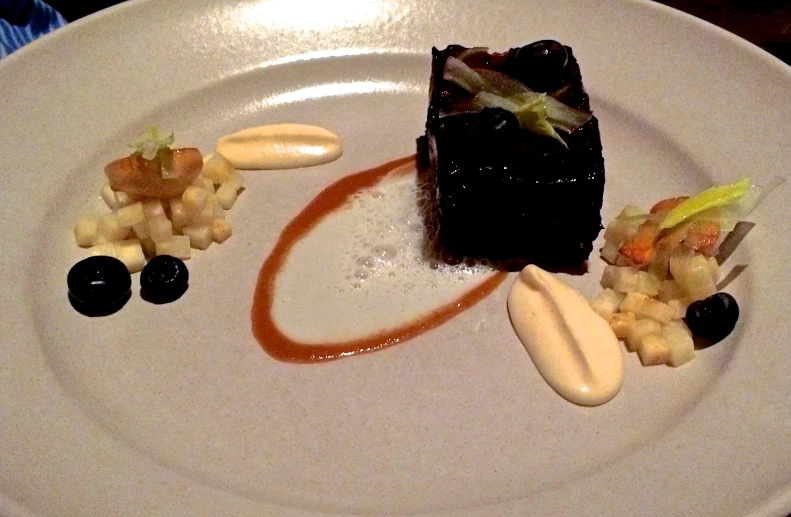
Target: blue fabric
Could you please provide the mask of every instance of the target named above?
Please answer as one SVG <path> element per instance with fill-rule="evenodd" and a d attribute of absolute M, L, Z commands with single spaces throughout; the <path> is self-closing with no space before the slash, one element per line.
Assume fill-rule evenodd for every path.
<path fill-rule="evenodd" d="M 0 59 L 4 57 L 41 36 L 55 29 L 66 25 L 66 20 L 55 10 L 41 0 L 0 0 Z"/>

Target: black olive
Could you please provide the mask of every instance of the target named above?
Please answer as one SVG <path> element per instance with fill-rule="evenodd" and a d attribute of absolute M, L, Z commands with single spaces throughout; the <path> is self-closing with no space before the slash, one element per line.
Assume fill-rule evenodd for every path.
<path fill-rule="evenodd" d="M 140 279 L 141 287 L 141 294 L 144 299 L 152 303 L 159 304 L 169 303 L 181 297 L 188 288 L 189 273 L 184 261 L 169 255 L 160 255 L 149 261 L 142 271 Z"/>
<path fill-rule="evenodd" d="M 490 108 L 486 107 L 480 113 L 478 119 L 478 125 L 477 129 L 492 136 L 510 136 L 514 135 L 521 125 L 515 114 L 502 108 Z"/>
<path fill-rule="evenodd" d="M 106 316 L 119 310 L 128 300 L 131 296 L 131 276 L 124 263 L 116 258 L 108 256 L 94 256 L 83 260 L 74 265 L 67 274 L 67 282 L 70 302 L 77 311 L 87 316 Z"/>
<path fill-rule="evenodd" d="M 686 322 L 692 333 L 710 342 L 709 344 L 715 344 L 727 337 L 734 329 L 739 317 L 739 308 L 737 302 L 730 294 L 722 292 L 715 294 L 708 298 L 690 304 L 686 312 Z"/>

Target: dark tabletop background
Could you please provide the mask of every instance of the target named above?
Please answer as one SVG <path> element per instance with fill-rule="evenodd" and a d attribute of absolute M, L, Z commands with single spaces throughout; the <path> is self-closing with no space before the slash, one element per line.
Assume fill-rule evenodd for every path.
<path fill-rule="evenodd" d="M 791 65 L 791 0 L 661 0 L 662 3 L 686 12 L 722 27 L 754 43 Z M 48 3 L 58 10 L 67 20 L 72 21 L 102 9 L 122 2 L 122 0 L 48 0 Z"/>

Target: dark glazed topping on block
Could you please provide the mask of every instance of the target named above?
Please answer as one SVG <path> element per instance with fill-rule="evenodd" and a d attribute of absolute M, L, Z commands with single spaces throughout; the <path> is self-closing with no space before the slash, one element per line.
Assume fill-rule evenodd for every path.
<path fill-rule="evenodd" d="M 453 108 L 471 95 L 442 78 L 448 56 L 457 56 L 466 49 L 456 44 L 442 51 L 433 48 L 432 74 L 426 132 L 429 170 L 424 186 L 431 201 L 429 209 L 430 232 L 443 252 L 458 256 L 503 260 L 520 259 L 548 266 L 574 267 L 583 265 L 592 251 L 592 243 L 602 228 L 600 215 L 605 177 L 598 122 L 595 117 L 571 133 L 559 132 L 569 149 L 553 139 L 517 128 L 514 132 L 506 114 L 491 109 L 478 113 L 457 113 Z M 500 54 L 475 53 L 464 61 L 470 68 L 486 68 L 517 78 L 533 90 L 547 93 L 571 107 L 590 110 L 589 98 L 583 87 L 579 67 L 571 49 L 553 41 L 541 41 Z"/>

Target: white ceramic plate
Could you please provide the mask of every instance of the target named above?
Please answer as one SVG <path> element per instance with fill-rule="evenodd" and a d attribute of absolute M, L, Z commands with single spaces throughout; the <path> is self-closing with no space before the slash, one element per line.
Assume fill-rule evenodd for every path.
<path fill-rule="evenodd" d="M 0 192 L 3 227 L 0 370 L 0 510 L 4 516 L 360 515 L 543 516 L 782 515 L 791 508 L 791 355 L 788 311 L 791 204 L 787 185 L 754 215 L 757 226 L 727 265 L 750 264 L 729 290 L 741 301 L 743 315 L 735 335 L 683 368 L 642 368 L 633 354 L 627 357 L 627 376 L 621 395 L 603 407 L 588 409 L 566 403 L 543 382 L 508 325 L 505 307 L 506 286 L 444 327 L 388 351 L 322 365 L 298 366 L 276 362 L 263 353 L 250 333 L 249 312 L 257 271 L 283 225 L 321 188 L 344 174 L 411 153 L 424 124 L 430 48 L 456 42 L 502 49 L 549 36 L 573 46 L 601 125 L 608 174 L 604 214 L 609 219 L 627 200 L 643 203 L 749 174 L 785 174 L 790 162 L 791 69 L 751 45 L 698 20 L 649 2 L 557 0 L 550 2 L 212 0 L 176 1 L 137 1 L 61 30 L 0 63 L 0 167 L 6 184 Z M 185 298 L 169 306 L 152 306 L 135 296 L 120 313 L 100 320 L 81 317 L 67 304 L 65 274 L 80 254 L 70 234 L 76 216 L 93 203 L 106 160 L 125 152 L 124 143 L 150 122 L 175 130 L 180 142 L 211 149 L 216 138 L 236 128 L 278 121 L 311 122 L 337 131 L 346 143 L 343 159 L 319 169 L 249 176 L 249 186 L 231 215 L 237 231 L 232 240 L 191 261 L 192 285 Z M 573 282 L 591 294 L 602 266 L 594 256 L 592 274 Z"/>

